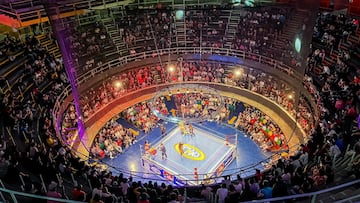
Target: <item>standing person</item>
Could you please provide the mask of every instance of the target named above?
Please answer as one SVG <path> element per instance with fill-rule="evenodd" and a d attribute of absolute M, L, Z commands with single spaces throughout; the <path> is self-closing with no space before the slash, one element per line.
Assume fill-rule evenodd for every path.
<path fill-rule="evenodd" d="M 160 124 L 161 135 L 163 138 L 166 134 L 166 126 L 165 128 L 164 124 Z"/>
<path fill-rule="evenodd" d="M 167 158 L 166 149 L 164 145 L 163 144 L 162 142 L 159 147 L 158 147 L 161 152 L 162 156 L 162 158 L 163 160 Z"/>
<path fill-rule="evenodd" d="M 72 192 L 73 194 L 73 199 L 77 201 L 86 201 L 86 192 L 83 190 L 82 185 L 79 185 L 75 186 Z"/>
<path fill-rule="evenodd" d="M 225 203 L 225 198 L 226 198 L 228 194 L 228 190 L 225 183 L 222 183 L 221 188 L 217 189 L 216 194 L 216 195 L 218 198 L 218 202 L 221 203 Z"/>
<path fill-rule="evenodd" d="M 192 125 L 190 123 L 188 126 L 189 134 L 192 136 L 196 135 L 194 133 L 194 129 Z"/>
<path fill-rule="evenodd" d="M 184 143 L 179 142 L 178 145 L 179 150 L 181 157 L 182 157 L 184 153 L 183 144 Z"/>
<path fill-rule="evenodd" d="M 147 139 L 144 144 L 144 148 L 146 156 L 147 155 L 149 155 L 150 145 L 150 144 Z"/>
<path fill-rule="evenodd" d="M 57 187 L 58 186 L 56 182 L 52 181 L 49 185 L 48 187 L 48 191 L 46 195 L 47 197 L 56 198 L 62 198 L 62 195 L 58 192 L 56 191 Z M 47 200 L 47 203 L 60 203 L 57 201 L 51 200 Z"/>

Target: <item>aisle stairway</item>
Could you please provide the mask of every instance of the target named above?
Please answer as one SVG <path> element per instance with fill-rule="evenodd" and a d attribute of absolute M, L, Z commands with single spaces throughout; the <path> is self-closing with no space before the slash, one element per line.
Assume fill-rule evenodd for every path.
<path fill-rule="evenodd" d="M 186 46 L 186 30 L 185 17 L 185 13 L 183 18 L 176 18 L 174 15 L 174 19 L 173 22 L 175 22 L 175 26 L 176 42 L 175 46 L 178 47 L 182 47 Z"/>
<path fill-rule="evenodd" d="M 316 199 L 316 202 L 321 203 L 335 202 L 338 201 L 343 200 L 350 197 L 360 194 L 360 185 L 356 185 L 352 186 L 349 186 L 349 187 L 333 191 L 319 195 Z M 356 198 L 350 201 L 345 201 L 348 202 L 358 202 L 360 199 L 360 198 Z"/>
<path fill-rule="evenodd" d="M 229 16 L 227 26 L 225 32 L 225 43 L 224 47 L 227 48 L 231 48 L 232 46 L 232 44 L 236 37 L 236 34 L 240 20 L 241 12 L 240 8 L 233 8 L 233 9 L 229 11 Z"/>
<path fill-rule="evenodd" d="M 36 37 L 39 42 L 42 46 L 46 48 L 49 53 L 54 55 L 56 59 L 61 57 L 61 52 L 59 47 L 56 41 L 56 40 L 51 39 L 50 36 L 45 34 L 40 34 L 42 35 L 37 35 Z"/>
<path fill-rule="evenodd" d="M 335 187 L 336 186 L 344 183 L 349 182 L 356 180 L 354 176 L 349 176 L 347 171 L 349 171 L 345 169 L 349 166 L 353 158 L 353 151 L 350 150 L 349 152 L 344 155 L 344 156 L 337 159 L 334 163 L 334 178 L 335 176 L 334 183 L 332 183 L 327 185 L 327 188 Z M 327 192 L 317 195 L 316 198 L 315 202 L 321 203 L 334 202 L 346 199 L 353 196 L 360 194 L 360 184 L 357 184 L 346 187 L 340 189 Z M 310 202 L 310 199 L 306 198 L 305 199 L 297 200 L 293 202 L 300 203 L 306 203 Z M 359 202 L 360 198 L 355 198 L 354 200 L 350 201 L 344 201 L 347 202 Z"/>
<path fill-rule="evenodd" d="M 289 19 L 288 18 L 282 32 L 277 38 L 273 40 L 272 44 L 273 44 L 272 48 L 271 48 L 274 54 L 274 56 L 281 57 L 281 59 L 285 62 L 289 63 L 292 56 L 291 55 L 289 51 L 295 52 L 294 51 L 294 45 L 295 39 L 297 35 L 302 28 L 303 22 L 304 24 L 304 19 L 306 19 L 308 15 L 307 11 L 300 10 L 296 10 L 291 13 L 291 15 Z M 284 52 L 286 49 L 288 53 Z"/>
<path fill-rule="evenodd" d="M 116 24 L 115 22 L 115 18 L 111 17 L 107 17 L 109 18 L 102 18 L 101 20 L 106 28 L 107 31 L 112 40 L 116 47 L 117 51 L 121 57 L 128 54 L 127 48 L 122 36 L 123 34 Z"/>
<path fill-rule="evenodd" d="M 346 62 L 349 66 L 354 67 L 360 67 L 360 55 L 359 51 L 360 45 L 360 31 L 359 29 L 354 32 L 355 33 L 350 34 L 346 41 L 342 40 L 339 46 L 339 49 L 342 50 L 347 51 L 349 52 L 351 57 L 349 61 L 347 62 Z"/>
<path fill-rule="evenodd" d="M 36 36 L 37 39 L 42 46 L 45 47 L 49 54 L 53 54 L 55 58 L 62 58 L 61 51 L 58 45 L 56 40 L 51 39 L 51 36 L 46 34 L 42 34 Z M 48 82 L 43 82 L 39 87 L 41 92 L 45 91 L 48 88 L 52 86 L 54 82 L 53 80 L 49 80 Z M 27 91 L 32 87 L 28 87 L 24 90 Z"/>

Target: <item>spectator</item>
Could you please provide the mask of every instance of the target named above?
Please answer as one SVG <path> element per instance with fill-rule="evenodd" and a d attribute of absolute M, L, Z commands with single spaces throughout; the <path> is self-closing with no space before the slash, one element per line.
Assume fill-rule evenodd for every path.
<path fill-rule="evenodd" d="M 86 193 L 84 190 L 83 192 L 82 185 L 76 185 L 78 186 L 74 187 L 73 192 L 73 199 L 76 201 L 80 201 L 85 202 L 87 197 L 86 198 Z"/>
<path fill-rule="evenodd" d="M 58 192 L 56 190 L 58 186 L 56 182 L 52 181 L 49 185 L 48 188 L 47 197 L 56 198 L 62 198 L 62 195 Z M 59 201 L 48 200 L 47 203 L 59 203 Z"/>
<path fill-rule="evenodd" d="M 201 191 L 201 196 L 204 197 L 207 203 L 210 203 L 213 195 L 212 188 L 208 186 L 205 186 L 203 183 Z"/>
<path fill-rule="evenodd" d="M 238 202 L 240 198 L 240 194 L 239 192 L 235 190 L 235 188 L 233 184 L 230 184 L 229 186 L 227 198 L 226 196 L 225 201 L 227 203 Z"/>
<path fill-rule="evenodd" d="M 225 183 L 222 183 L 220 188 L 217 189 L 216 194 L 217 199 L 218 197 L 218 202 L 221 203 L 225 203 L 225 199 L 228 195 L 228 190 Z"/>
<path fill-rule="evenodd" d="M 263 183 L 263 187 L 260 191 L 260 195 L 259 195 L 260 197 L 265 199 L 272 198 L 273 189 L 270 185 L 269 181 L 268 180 L 264 180 Z"/>

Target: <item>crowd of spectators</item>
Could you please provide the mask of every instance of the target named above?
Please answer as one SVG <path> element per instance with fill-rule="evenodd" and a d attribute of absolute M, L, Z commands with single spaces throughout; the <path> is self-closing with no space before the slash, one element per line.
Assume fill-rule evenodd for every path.
<path fill-rule="evenodd" d="M 110 121 L 100 130 L 95 139 L 90 150 L 90 154 L 95 158 L 103 158 L 106 156 L 110 157 L 112 160 L 117 154 L 121 153 L 135 142 L 136 136 L 129 129 L 125 128 L 117 122 L 117 118 L 115 117 Z"/>
<path fill-rule="evenodd" d="M 208 93 L 184 93 L 182 94 L 176 94 L 169 96 L 167 95 L 177 108 L 177 113 L 169 112 L 165 100 L 167 96 L 159 96 L 153 105 L 154 101 L 148 101 L 137 104 L 121 112 L 119 116 L 115 117 L 104 126 L 96 136 L 91 151 L 91 156 L 101 158 L 108 157 L 113 158 L 115 154 L 120 153 L 134 143 L 136 136 L 128 129 L 124 128 L 116 121 L 121 118 L 132 124 L 138 129 L 142 130 L 146 134 L 158 126 L 158 121 L 162 119 L 167 120 L 163 117 L 180 117 L 185 120 L 190 120 L 194 118 L 207 119 L 219 122 L 223 122 L 227 121 L 234 111 L 238 102 L 234 99 L 228 98 L 217 98 Z M 286 141 L 284 136 L 276 123 L 273 122 L 272 119 L 260 111 L 252 107 L 247 107 L 244 111 L 239 113 L 235 126 L 244 131 L 265 151 L 275 151 L 287 149 Z M 154 109 L 157 113 L 153 113 Z"/>
<path fill-rule="evenodd" d="M 348 36 L 354 33 L 359 23 L 358 19 L 349 17 L 343 14 L 336 15 L 326 12 L 319 12 L 315 27 L 314 26 L 313 38 L 313 42 L 320 43 L 326 47 L 331 49 L 332 48 L 337 48 L 340 42 L 340 41 L 347 42 Z"/>
<path fill-rule="evenodd" d="M 81 98 L 81 106 L 83 114 L 84 119 L 86 119 L 94 113 L 99 110 L 105 105 L 117 98 L 122 96 L 128 92 L 129 92 L 155 84 L 159 81 L 157 81 L 153 72 L 150 67 L 140 67 L 124 72 L 117 76 L 114 76 L 102 82 L 101 86 L 97 88 L 92 88 L 85 94 Z"/>
<path fill-rule="evenodd" d="M 73 140 L 77 135 L 78 129 L 77 131 L 78 121 L 78 117 L 77 113 L 75 109 L 75 105 L 74 104 L 70 104 L 66 109 L 63 115 L 62 121 L 61 124 L 61 130 L 62 138 L 66 144 L 70 145 L 71 146 L 72 145 L 74 140 Z"/>
<path fill-rule="evenodd" d="M 324 188 L 327 184 L 331 184 L 334 180 L 334 172 L 332 166 L 332 161 L 334 156 L 340 156 L 344 154 L 346 145 L 355 142 L 348 142 L 344 133 L 350 133 L 350 131 L 342 131 L 341 128 L 346 122 L 342 123 L 343 119 L 354 119 L 351 115 L 352 110 L 349 111 L 340 111 L 335 107 L 335 103 L 338 103 L 338 107 L 342 107 L 348 110 L 354 105 L 352 102 L 338 102 L 332 98 L 325 104 L 329 107 L 324 107 L 319 100 L 323 97 L 324 89 L 328 92 L 325 98 L 336 96 L 336 91 L 328 87 L 322 88 L 319 96 L 311 77 L 307 77 L 304 81 L 306 86 L 317 99 L 322 111 L 320 123 L 313 132 L 308 143 L 304 144 L 295 155 L 285 159 L 280 159 L 277 164 L 273 165 L 270 171 L 265 174 L 257 172 L 254 178 L 244 180 L 240 178 L 234 182 L 229 184 L 222 184 L 221 189 L 217 189 L 209 187 L 204 187 L 201 192 L 206 199 L 213 190 L 222 201 L 229 202 L 233 202 L 237 200 L 250 200 L 260 198 L 268 198 L 308 192 Z M 337 80 L 336 82 L 332 81 L 331 87 L 337 86 L 346 89 L 354 87 L 353 84 L 357 85 L 355 78 L 352 84 L 347 84 L 345 79 L 334 78 L 328 73 L 326 80 L 329 78 Z M 349 171 L 353 170 L 358 176 L 358 159 L 360 151 L 359 144 L 355 144 L 355 151 L 356 157 L 350 166 Z M 305 109 L 304 115 L 310 117 L 308 112 Z M 279 103 L 288 107 L 287 102 Z M 263 86 L 255 83 L 256 88 Z M 352 101 L 350 95 L 345 96 Z M 264 114 L 263 123 L 265 119 L 269 122 Z M 299 110 L 305 107 L 300 105 Z M 338 118 L 335 120 L 328 118 Z M 276 99 L 269 94 L 271 98 Z M 256 118 L 260 120 L 261 116 Z M 306 129 L 312 129 L 312 126 Z M 343 107 L 340 104 L 344 103 Z"/>
<path fill-rule="evenodd" d="M 125 110 L 121 113 L 121 116 L 127 121 L 135 126 L 139 129 L 144 131 L 145 134 L 149 133 L 149 132 L 157 126 L 157 122 L 159 121 L 158 117 L 155 115 L 151 108 L 151 104 L 148 102 L 143 102 L 134 105 Z"/>
<path fill-rule="evenodd" d="M 22 180 L 18 177 L 25 179 L 24 191 L 39 195 L 45 195 L 44 188 L 48 189 L 47 195 L 51 197 L 64 197 L 64 190 L 60 196 L 56 191 L 64 185 L 61 177 L 65 177 L 70 173 L 75 173 L 77 178 L 86 174 L 94 190 L 81 189 L 80 185 L 75 188 L 82 194 L 73 197 L 79 200 L 89 200 L 96 201 L 100 199 L 107 201 L 125 198 L 132 202 L 141 201 L 162 202 L 181 201 L 181 193 L 170 186 L 161 185 L 160 187 L 155 183 L 148 183 L 134 182 L 123 177 L 123 175 L 115 176 L 108 172 L 88 165 L 81 161 L 69 150 L 57 143 L 52 125 L 50 109 L 53 107 L 55 99 L 66 82 L 61 64 L 61 59 L 56 59 L 48 54 L 44 48 L 34 38 L 28 37 L 25 42 L 24 53 L 28 60 L 24 64 L 30 79 L 23 82 L 31 83 L 35 85 L 31 92 L 32 97 L 20 100 L 14 91 L 2 95 L 1 112 L 4 125 L 11 129 L 21 129 L 25 132 L 30 132 L 29 137 L 36 138 L 31 129 L 34 125 L 35 113 L 40 121 L 39 133 L 40 137 L 39 141 L 46 140 L 44 144 L 38 143 L 33 139 L 27 144 L 25 150 L 20 152 L 1 137 L 0 153 L 1 179 L 7 183 L 16 184 L 22 184 Z M 332 166 L 332 157 L 343 156 L 346 152 L 347 146 L 354 146 L 355 157 L 349 166 L 349 172 L 359 176 L 360 151 L 359 138 L 352 134 L 352 124 L 356 117 L 356 110 L 359 88 L 358 73 L 351 68 L 337 68 L 338 63 L 351 59 L 347 53 L 352 50 L 341 50 L 335 63 L 328 67 L 321 76 L 309 72 L 310 77 L 306 79 L 306 85 L 310 88 L 316 79 L 316 85 L 321 84 L 320 96 L 323 100 L 322 112 L 318 125 L 314 127 L 308 142 L 302 146 L 297 153 L 287 159 L 280 159 L 268 173 L 257 171 L 254 178 L 243 180 L 239 177 L 233 184 L 226 180 L 215 193 L 222 201 L 247 200 L 274 197 L 307 192 L 323 188 L 334 181 L 334 172 Z M 218 78 L 215 72 L 210 71 L 213 76 L 201 75 L 199 79 L 210 81 L 230 82 L 233 80 L 224 71 Z M 322 51 L 313 51 L 316 58 L 316 66 L 322 66 L 330 51 L 325 47 L 323 54 L 318 56 Z M 42 174 L 46 183 L 51 183 L 43 188 L 30 174 Z M 57 80 L 45 91 L 40 91 L 39 87 L 50 78 Z M 103 131 L 110 134 L 121 128 L 118 124 L 112 123 Z M 316 30 L 321 30 L 325 23 L 319 23 Z M 181 79 L 192 73 L 183 71 Z M 212 192 L 208 187 L 204 187 L 204 194 Z M 157 71 L 165 76 L 164 71 L 161 67 Z M 328 45 L 328 40 L 319 41 L 323 44 Z M 355 22 L 346 17 L 345 22 Z M 138 77 L 133 77 L 132 81 L 139 81 Z M 103 185 L 110 190 L 105 192 Z M 142 87 L 133 85 L 133 89 Z M 348 31 L 345 36 L 353 34 Z M 170 78 L 162 77 L 170 82 Z M 256 87 L 261 85 L 254 82 Z M 332 18 L 332 22 L 339 18 Z M 338 28 L 330 26 L 332 30 Z M 225 70 L 224 66 L 219 68 Z M 305 111 L 305 115 L 310 113 Z M 20 163 L 23 168 L 19 168 Z M 346 43 L 345 39 L 342 43 Z"/>
<path fill-rule="evenodd" d="M 147 10 L 140 12 L 137 10 L 127 10 L 126 13 L 127 15 L 116 20 L 120 30 L 120 34 L 127 46 L 130 53 L 131 54 L 139 53 L 145 51 L 152 51 L 156 52 L 156 49 L 160 49 L 169 48 L 171 44 L 172 38 L 175 37 L 175 31 L 173 28 L 172 24 L 174 16 L 170 9 L 156 9 L 152 10 Z"/>
<path fill-rule="evenodd" d="M 342 38 L 339 36 L 334 34 L 338 45 L 323 49 L 328 43 L 319 39 L 323 38 L 324 32 L 331 32 L 327 29 L 331 29 L 333 33 L 337 32 L 341 32 L 345 29 L 350 29 L 348 34 L 352 34 L 357 25 L 355 24 L 353 19 L 341 15 L 335 16 L 325 13 L 321 13 L 318 17 L 317 30 L 323 30 L 322 34 L 313 36 L 314 40 L 317 44 L 314 44 L 314 50 L 308 58 L 308 81 L 311 81 L 322 88 L 319 89 L 319 95 L 322 100 L 322 119 L 326 120 L 336 126 L 341 125 L 335 120 L 342 119 L 343 131 L 347 134 L 351 133 L 351 123 L 354 118 L 356 118 L 356 110 L 358 102 L 358 94 L 359 90 L 358 77 L 358 71 L 352 69 L 350 62 L 352 59 L 349 54 L 350 50 L 340 48 L 339 43 L 346 43 L 345 41 L 339 42 Z M 333 50 L 337 50 L 338 55 L 332 56 L 332 55 Z M 326 127 L 331 126 L 323 121 L 322 124 Z M 350 26 L 345 26 L 349 23 L 353 24 Z M 321 71 L 316 71 L 317 69 Z"/>
<path fill-rule="evenodd" d="M 315 96 L 322 111 L 320 123 L 316 128 L 311 125 L 305 128 L 312 133 L 307 144 L 301 146 L 300 150 L 293 156 L 285 160 L 281 159 L 277 164 L 273 166 L 269 173 L 265 174 L 258 173 L 254 179 L 245 180 L 239 179 L 233 186 L 229 185 L 222 186 L 223 190 L 227 191 L 223 201 L 230 201 L 227 199 L 235 197 L 247 199 L 262 198 L 266 198 L 307 192 L 323 188 L 334 180 L 334 173 L 331 165 L 332 157 L 344 155 L 345 151 L 346 140 L 344 140 L 346 131 L 341 133 L 341 127 L 344 123 L 338 122 L 344 119 L 351 119 L 355 118 L 350 116 L 344 110 L 340 111 L 336 108 L 334 104 L 337 103 L 339 108 L 341 103 L 345 103 L 342 108 L 351 109 L 353 103 L 349 102 L 337 102 L 332 97 L 326 105 L 333 105 L 333 107 L 329 108 L 322 106 L 320 99 L 323 95 L 324 90 L 328 91 L 328 97 L 336 96 L 335 91 L 328 87 L 322 88 L 319 96 L 316 90 L 316 86 L 311 76 L 304 79 L 305 85 Z M 346 90 L 353 87 L 344 79 L 342 80 L 327 74 L 325 80 L 335 79 L 337 83 L 331 82 Z M 304 106 L 299 106 L 298 118 L 303 116 L 304 120 L 311 117 L 306 109 L 307 108 L 303 102 L 299 102 Z M 181 79 L 186 81 L 191 80 L 186 76 L 190 76 L 185 68 L 184 72 L 180 75 L 170 77 L 169 81 L 174 81 Z M 287 93 L 284 97 L 280 99 L 280 103 L 289 110 L 293 108 Z M 260 93 L 265 93 L 260 90 L 262 85 L 254 80 L 253 91 Z M 214 81 L 215 77 L 200 74 L 199 80 L 210 81 Z M 222 82 L 233 82 L 231 77 L 221 77 L 217 78 Z M 272 99 L 279 101 L 278 97 L 274 97 L 270 92 L 264 92 Z M 171 76 L 173 73 L 165 71 L 162 71 L 162 77 L 166 75 Z M 338 59 L 347 58 L 346 52 Z M 359 154 L 358 144 L 354 153 Z M 345 95 L 351 100 L 350 95 Z M 208 191 L 209 191 L 208 187 L 203 187 Z M 328 118 L 334 118 L 335 115 L 336 120 Z M 220 196 L 220 192 L 215 192 Z M 310 129 L 316 129 L 311 132 Z M 308 123 L 312 123 L 310 119 Z M 308 124 L 303 121 L 302 123 Z M 336 112 L 334 116 L 333 112 Z"/>
<path fill-rule="evenodd" d="M 94 113 L 100 110 L 105 105 L 117 98 L 122 96 L 128 92 L 159 83 L 183 81 L 199 81 L 223 83 L 247 88 L 254 92 L 261 94 L 275 101 L 288 111 L 291 115 L 295 117 L 307 134 L 313 128 L 315 120 L 308 105 L 301 96 L 297 107 L 294 106 L 295 102 L 295 97 L 294 93 L 289 86 L 266 74 L 256 70 L 253 70 L 247 74 L 243 74 L 237 77 L 233 69 L 223 64 L 204 61 L 197 62 L 186 62 L 178 63 L 174 66 L 169 66 L 168 68 L 164 68 L 160 65 L 142 67 L 130 70 L 117 76 L 114 76 L 104 81 L 100 87 L 92 89 L 82 96 L 81 100 L 83 115 L 85 119 L 89 118 Z M 140 127 L 148 132 L 149 127 L 146 128 Z M 136 126 L 142 126 L 138 124 Z"/>
<path fill-rule="evenodd" d="M 176 108 L 177 111 L 179 115 L 178 116 L 184 118 L 182 119 L 201 118 L 205 119 L 207 118 L 211 118 L 212 114 L 220 110 L 220 105 L 222 105 L 221 99 L 212 93 L 204 92 L 198 92 L 196 93 L 188 93 L 178 94 L 174 96 L 173 97 Z"/>
<path fill-rule="evenodd" d="M 185 23 L 186 31 L 185 36 L 187 41 L 191 47 L 197 47 L 201 46 L 206 47 L 224 47 L 224 41 L 225 33 L 227 22 L 227 16 L 223 19 L 221 7 L 213 6 L 209 6 L 206 8 L 190 8 L 185 11 Z"/>
<path fill-rule="evenodd" d="M 51 115 L 51 110 L 57 95 L 61 92 L 64 86 L 68 84 L 67 81 L 61 58 L 56 58 L 45 49 L 34 36 L 27 36 L 22 44 L 18 47 L 23 53 L 16 62 L 22 62 L 24 68 L 20 74 L 22 86 L 19 87 L 24 91 L 20 92 L 12 90 L 1 94 L 1 113 L 2 127 L 6 129 L 9 137 L 1 136 L 1 154 L 1 179 L 6 185 L 15 186 L 22 185 L 23 191 L 39 195 L 46 195 L 41 183 L 35 176 L 41 174 L 45 183 L 55 180 L 61 183 L 61 180 L 57 174 L 65 174 L 74 168 L 81 169 L 81 163 L 78 158 L 72 156 L 70 152 L 60 145 L 57 138 L 52 124 Z M 33 199 L 29 200 L 26 201 L 33 202 Z"/>
<path fill-rule="evenodd" d="M 19 51 L 23 51 L 23 49 L 21 49 L 21 42 L 20 40 L 15 38 L 8 35 L 3 39 L 3 40 L 0 45 L 0 55 L 1 61 L 6 62 L 11 62 L 15 60 L 16 59 L 16 55 Z"/>
<path fill-rule="evenodd" d="M 230 12 L 222 12 L 228 9 L 225 5 L 221 6 L 205 5 L 201 7 L 195 6 L 187 6 L 183 12 L 166 7 L 163 7 L 151 10 L 125 9 L 126 15 L 115 18 L 119 33 L 127 47 L 130 54 L 139 53 L 145 51 L 150 51 L 157 52 L 156 48 L 163 49 L 174 47 L 179 44 L 192 47 L 211 47 L 222 48 L 227 43 L 231 43 L 231 48 L 263 55 L 273 58 L 279 57 L 288 59 L 292 57 L 288 45 L 281 50 L 272 48 L 276 40 L 282 33 L 287 21 L 290 17 L 293 9 L 289 7 L 270 7 L 248 8 L 241 14 L 239 23 L 237 26 L 235 36 L 229 37 L 227 33 L 229 18 L 231 17 Z M 227 38 L 234 40 L 227 42 Z"/>
<path fill-rule="evenodd" d="M 291 14 L 292 9 L 287 7 L 261 7 L 259 8 L 252 8 L 247 10 L 244 15 L 240 17 L 240 21 L 238 27 L 237 33 L 232 45 L 232 48 L 263 55 L 267 56 L 271 58 L 280 58 L 284 52 L 281 50 L 275 53 L 273 49 L 270 49 L 275 41 L 283 31 L 286 22 Z"/>
<path fill-rule="evenodd" d="M 34 36 L 28 36 L 22 45 L 23 55 L 21 56 L 24 64 L 21 68 L 25 68 L 18 74 L 19 80 L 12 84 L 14 88 L 19 87 L 13 90 L 2 93 L 1 97 L 1 101 L 4 126 L 20 134 L 25 134 L 28 139 L 36 137 L 34 128 L 35 117 L 41 113 L 41 108 L 51 108 L 56 96 L 62 89 L 67 82 L 65 74 L 62 67 L 62 63 L 61 59 L 57 59 L 52 55 L 50 55 Z M 46 92 L 40 92 L 41 88 L 48 87 Z M 30 94 L 24 96 L 25 91 Z"/>
<path fill-rule="evenodd" d="M 68 48 L 74 60 L 78 74 L 81 74 L 95 67 L 100 65 L 107 60 L 105 55 L 110 52 L 114 52 L 116 50 L 114 45 L 103 23 L 93 13 L 89 13 L 80 17 L 79 23 L 72 17 L 68 17 L 67 23 L 63 29 L 62 34 L 65 39 L 66 43 L 69 44 Z M 86 19 L 83 23 L 81 19 Z"/>
<path fill-rule="evenodd" d="M 253 107 L 248 107 L 242 112 L 240 112 L 235 123 L 235 127 L 240 129 L 250 136 L 250 138 L 256 142 L 262 149 L 266 151 L 283 150 L 288 148 L 287 141 L 285 137 L 276 123 L 268 116 L 264 113 L 257 109 Z"/>

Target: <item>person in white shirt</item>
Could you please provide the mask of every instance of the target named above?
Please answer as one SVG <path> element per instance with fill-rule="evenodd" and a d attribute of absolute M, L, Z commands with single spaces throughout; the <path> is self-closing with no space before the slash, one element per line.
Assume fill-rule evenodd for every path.
<path fill-rule="evenodd" d="M 224 182 L 221 186 L 221 188 L 217 189 L 216 194 L 217 197 L 219 198 L 218 203 L 225 203 L 225 198 L 227 197 L 228 193 L 228 188 L 227 190 L 226 185 Z"/>
<path fill-rule="evenodd" d="M 130 186 L 126 178 L 124 179 L 123 179 L 120 185 L 122 190 L 123 196 L 126 197 L 127 195 L 128 189 Z"/>
<path fill-rule="evenodd" d="M 304 166 L 308 164 L 308 153 L 304 151 L 303 151 L 299 158 L 299 160 L 302 166 Z"/>
<path fill-rule="evenodd" d="M 329 149 L 329 153 L 331 157 L 337 157 L 341 155 L 341 151 L 337 145 L 333 143 L 331 143 L 331 145 Z"/>
<path fill-rule="evenodd" d="M 238 182 L 235 186 L 235 190 L 241 194 L 243 190 L 244 188 L 245 190 L 245 183 L 241 177 L 238 181 Z"/>
<path fill-rule="evenodd" d="M 110 197 L 111 195 L 111 194 L 104 192 L 103 191 L 103 185 L 101 184 L 98 188 L 94 188 L 92 192 L 92 199 L 94 199 L 95 195 L 97 195 L 101 198 L 99 199 Z"/>
<path fill-rule="evenodd" d="M 212 190 L 212 188 L 208 186 L 202 185 L 201 196 L 204 197 L 207 202 L 210 202 L 211 200 L 211 196 L 213 195 Z"/>

